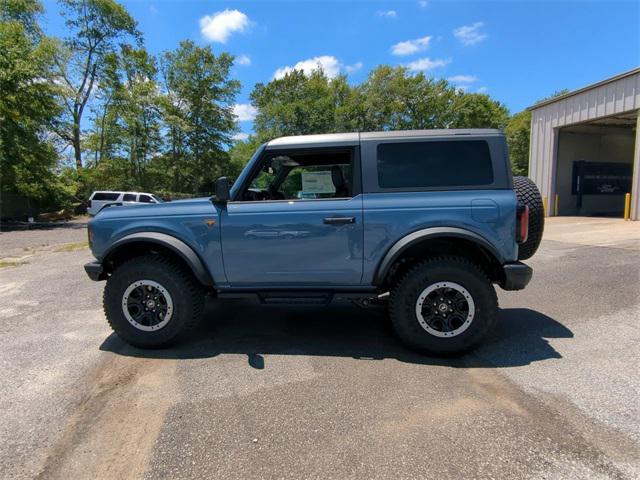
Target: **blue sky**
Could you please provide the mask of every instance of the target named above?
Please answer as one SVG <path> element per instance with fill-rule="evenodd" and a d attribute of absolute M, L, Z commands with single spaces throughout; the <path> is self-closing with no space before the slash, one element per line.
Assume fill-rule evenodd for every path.
<path fill-rule="evenodd" d="M 237 110 L 243 132 L 251 132 L 251 109 L 247 104 L 249 94 L 256 82 L 266 82 L 293 65 L 312 69 L 319 61 L 330 74 L 347 73 L 351 82 L 362 82 L 372 68 L 381 64 L 404 65 L 437 78 L 448 78 L 471 92 L 486 92 L 515 112 L 560 89 L 576 89 L 640 65 L 640 2 L 534 1 L 399 1 L 393 2 L 273 1 L 124 1 L 144 34 L 147 48 L 154 54 L 173 48 L 183 39 L 191 39 L 202 45 L 211 44 L 216 52 L 228 51 L 239 59 L 231 74 L 243 83 Z M 46 2 L 45 28 L 49 33 L 64 36 L 65 30 L 56 2 Z"/>

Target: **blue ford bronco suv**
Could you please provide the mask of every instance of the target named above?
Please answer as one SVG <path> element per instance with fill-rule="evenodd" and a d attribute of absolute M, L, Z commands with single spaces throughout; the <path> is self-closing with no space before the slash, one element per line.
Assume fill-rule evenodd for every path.
<path fill-rule="evenodd" d="M 206 297 L 252 296 L 265 304 L 326 304 L 337 298 L 350 299 L 361 305 L 386 302 L 397 335 L 413 348 L 432 355 L 458 355 L 476 346 L 495 324 L 498 304 L 493 284 L 507 290 L 524 289 L 533 274 L 531 268 L 519 261 L 534 255 L 542 236 L 544 218 L 540 193 L 528 178 L 512 177 L 505 138 L 499 130 L 432 130 L 314 135 L 278 138 L 260 146 L 231 187 L 226 177 L 216 180 L 214 197 L 137 206 L 106 208 L 88 223 L 90 247 L 97 260 L 84 266 L 91 280 L 106 280 L 103 309 L 112 328 L 124 341 L 141 348 L 161 347 L 179 338 L 201 319 Z"/>

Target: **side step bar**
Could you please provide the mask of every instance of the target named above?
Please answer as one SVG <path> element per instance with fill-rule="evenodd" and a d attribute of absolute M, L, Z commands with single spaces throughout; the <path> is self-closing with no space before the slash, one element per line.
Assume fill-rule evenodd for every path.
<path fill-rule="evenodd" d="M 293 292 L 289 293 L 281 292 L 269 292 L 267 293 L 258 293 L 257 296 L 260 302 L 264 304 L 285 305 L 327 305 L 333 300 L 333 293 L 324 293 L 320 292 L 316 293 L 308 292 Z"/>
<path fill-rule="evenodd" d="M 373 300 L 377 298 L 377 294 L 374 290 L 346 291 L 328 291 L 306 290 L 263 290 L 243 291 L 239 289 L 224 289 L 217 292 L 218 297 L 224 299 L 256 299 L 261 303 L 267 305 L 327 305 L 335 299 L 364 300 Z"/>

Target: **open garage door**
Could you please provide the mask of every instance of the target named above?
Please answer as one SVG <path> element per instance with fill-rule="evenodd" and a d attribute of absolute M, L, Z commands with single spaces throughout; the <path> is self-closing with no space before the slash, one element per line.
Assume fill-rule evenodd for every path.
<path fill-rule="evenodd" d="M 625 195 L 631 193 L 632 188 L 633 166 L 637 113 L 599 119 L 588 123 L 559 128 L 555 190 L 557 197 L 553 199 L 558 215 L 577 215 L 622 217 L 625 209 Z"/>

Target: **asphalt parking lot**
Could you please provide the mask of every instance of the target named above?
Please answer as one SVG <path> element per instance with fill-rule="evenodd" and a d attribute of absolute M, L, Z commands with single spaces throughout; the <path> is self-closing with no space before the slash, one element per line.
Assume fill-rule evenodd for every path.
<path fill-rule="evenodd" d="M 631 479 L 640 477 L 640 224 L 612 219 L 550 219 L 541 251 L 529 262 L 536 270 L 529 288 L 521 292 L 498 291 L 501 308 L 499 326 L 481 349 L 460 359 L 444 360 L 423 357 L 405 349 L 394 336 L 384 314 L 339 303 L 323 309 L 259 306 L 249 302 L 211 302 L 201 327 L 184 344 L 169 350 L 143 351 L 128 347 L 110 332 L 101 310 L 102 283 L 90 282 L 81 268 L 92 256 L 82 245 L 56 249 L 54 245 L 80 241 L 62 229 L 49 230 L 47 248 L 19 252 L 30 231 L 0 233 L 0 250 L 21 259 L 17 266 L 0 268 L 0 478 L 226 478 L 388 478 Z M 72 235 L 85 238 L 81 227 Z"/>

